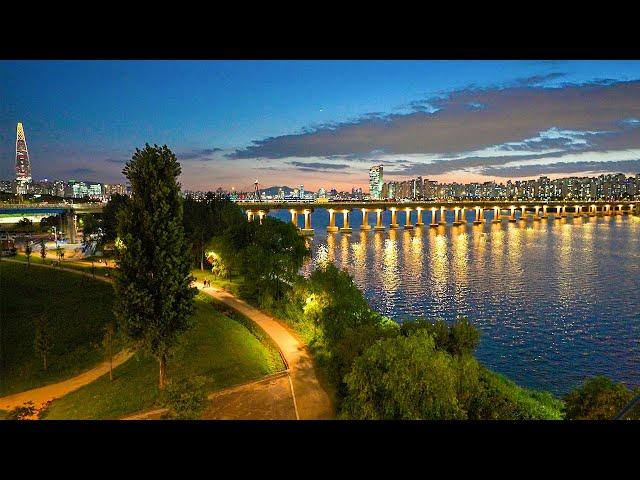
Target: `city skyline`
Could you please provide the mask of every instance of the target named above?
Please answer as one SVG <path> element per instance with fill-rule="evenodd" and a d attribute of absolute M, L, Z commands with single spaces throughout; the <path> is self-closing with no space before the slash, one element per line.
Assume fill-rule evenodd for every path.
<path fill-rule="evenodd" d="M 73 178 L 123 184 L 122 168 L 135 149 L 147 142 L 169 145 L 182 163 L 182 188 L 204 191 L 218 187 L 250 191 L 257 177 L 262 185 L 305 186 L 306 190 L 367 188 L 370 165 L 383 164 L 387 181 L 419 176 L 443 183 L 456 181 L 461 183 L 533 179 L 539 177 L 597 176 L 602 173 L 636 174 L 640 169 L 640 62 L 586 61 L 552 62 L 478 61 L 474 62 L 376 61 L 346 62 L 261 61 L 257 62 L 0 62 L 0 83 L 8 95 L 0 113 L 0 178 L 13 178 L 15 155 L 15 124 L 22 122 L 29 133 L 29 149 L 33 178 Z"/>

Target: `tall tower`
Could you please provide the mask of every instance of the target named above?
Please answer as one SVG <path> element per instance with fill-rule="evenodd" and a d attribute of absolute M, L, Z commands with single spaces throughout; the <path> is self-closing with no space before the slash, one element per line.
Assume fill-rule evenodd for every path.
<path fill-rule="evenodd" d="M 18 122 L 17 126 L 16 149 L 16 193 L 23 194 L 27 193 L 27 186 L 32 180 L 31 164 L 30 162 L 26 140 L 22 123 Z"/>

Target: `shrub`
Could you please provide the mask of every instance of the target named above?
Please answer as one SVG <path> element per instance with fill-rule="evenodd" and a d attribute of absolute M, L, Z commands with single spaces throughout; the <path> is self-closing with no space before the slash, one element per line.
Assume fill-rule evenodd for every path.
<path fill-rule="evenodd" d="M 420 330 L 407 336 L 400 336 L 378 341 L 355 360 L 352 371 L 346 376 L 347 394 L 341 416 L 345 418 L 362 419 L 464 419 L 467 415 L 462 405 L 466 398 L 461 389 L 478 381 L 473 378 L 475 369 L 472 365 L 475 360 L 469 357 L 464 360 L 464 368 L 445 351 L 437 350 L 432 336 L 424 330 Z"/>
<path fill-rule="evenodd" d="M 566 418 L 580 420 L 605 420 L 614 418 L 634 397 L 634 392 L 629 389 L 622 383 L 617 383 L 606 377 L 602 376 L 597 376 L 585 381 L 583 385 L 573 390 L 568 394 L 564 398 L 566 405 Z"/>
<path fill-rule="evenodd" d="M 206 406 L 207 397 L 204 387 L 206 380 L 204 377 L 196 377 L 192 378 L 186 378 L 171 382 L 167 386 L 163 393 L 164 403 L 169 410 L 166 418 L 177 419 L 198 419 L 202 414 Z"/>

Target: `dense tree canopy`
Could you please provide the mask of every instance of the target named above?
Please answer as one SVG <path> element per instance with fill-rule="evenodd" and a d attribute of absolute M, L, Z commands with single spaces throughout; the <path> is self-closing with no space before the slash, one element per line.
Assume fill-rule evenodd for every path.
<path fill-rule="evenodd" d="M 116 240 L 118 224 L 117 216 L 118 212 L 126 205 L 129 199 L 126 195 L 115 194 L 111 196 L 109 202 L 104 207 L 102 213 L 102 218 L 103 238 L 105 242 L 112 242 Z"/>
<path fill-rule="evenodd" d="M 115 312 L 125 334 L 137 344 L 145 348 L 158 359 L 160 370 L 160 388 L 165 384 L 167 359 L 180 334 L 189 327 L 188 318 L 192 312 L 195 289 L 191 287 L 189 254 L 185 240 L 182 219 L 183 209 L 178 180 L 181 170 L 175 155 L 165 146 L 161 147 L 147 145 L 142 151 L 138 149 L 122 171 L 132 186 L 132 196 L 117 212 L 118 226 L 117 233 L 123 243 L 117 255 L 118 268 L 115 285 L 116 293 Z"/>
<path fill-rule="evenodd" d="M 640 394 L 640 392 L 634 392 L 629 389 L 622 383 L 617 383 L 606 377 L 599 376 L 586 380 L 582 386 L 576 388 L 566 395 L 564 399 L 566 404 L 566 418 L 578 420 L 605 420 L 612 419 L 632 400 L 634 396 Z"/>

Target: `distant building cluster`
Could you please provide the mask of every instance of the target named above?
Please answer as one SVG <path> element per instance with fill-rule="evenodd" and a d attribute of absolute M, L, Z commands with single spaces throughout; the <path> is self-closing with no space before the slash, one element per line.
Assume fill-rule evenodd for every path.
<path fill-rule="evenodd" d="M 402 181 L 383 182 L 383 166 L 377 165 L 370 168 L 369 177 L 370 190 L 369 199 L 374 200 L 488 200 L 504 199 L 523 200 L 601 200 L 634 199 L 640 198 L 640 174 L 628 177 L 621 173 L 600 175 L 596 177 L 565 177 L 552 180 L 545 176 L 530 180 L 514 181 L 509 180 L 505 183 L 492 181 L 480 183 L 475 182 L 466 184 L 458 183 L 441 183 L 420 177 Z"/>
<path fill-rule="evenodd" d="M 29 155 L 23 124 L 17 123 L 16 145 L 15 178 L 11 180 L 0 180 L 0 193 L 40 196 L 49 196 L 65 198 L 86 199 L 101 201 L 108 201 L 113 194 L 130 195 L 130 188 L 121 184 L 111 184 L 73 180 L 64 181 L 60 180 L 50 181 L 46 179 L 39 181 L 32 181 L 32 165 Z"/>
<path fill-rule="evenodd" d="M 482 199 L 493 200 L 499 199 L 520 200 L 603 200 L 636 199 L 640 198 L 640 173 L 630 177 L 620 174 L 605 174 L 594 177 L 568 177 L 553 179 L 543 176 L 537 179 L 517 181 L 509 180 L 505 183 L 492 181 L 480 183 L 441 183 L 420 177 L 403 181 L 391 181 L 383 184 L 381 198 L 391 200 L 478 200 Z"/>

